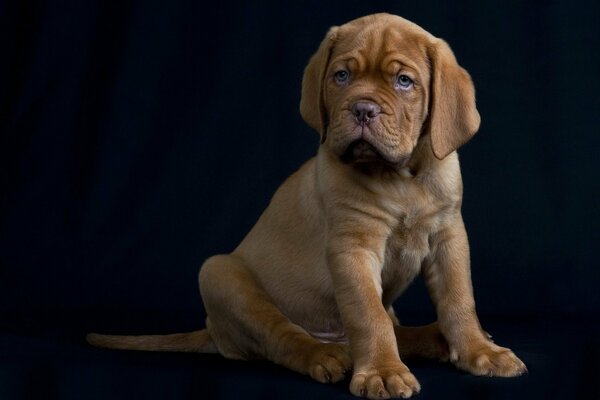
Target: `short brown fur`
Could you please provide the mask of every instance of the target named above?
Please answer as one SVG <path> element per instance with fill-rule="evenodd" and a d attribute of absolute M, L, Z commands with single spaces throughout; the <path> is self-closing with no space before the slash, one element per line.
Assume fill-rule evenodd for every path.
<path fill-rule="evenodd" d="M 371 398 L 409 397 L 420 390 L 420 384 L 400 358 L 418 356 L 451 361 L 462 369 L 476 375 L 514 377 L 526 371 L 525 365 L 508 349 L 495 345 L 481 328 L 475 310 L 470 274 L 469 247 L 460 211 L 462 199 L 462 182 L 456 149 L 472 137 L 480 125 L 470 76 L 460 67 L 448 45 L 407 20 L 387 14 L 375 14 L 331 29 L 305 69 L 300 110 L 307 124 L 319 132 L 322 143 L 317 154 L 283 183 L 254 227 L 231 254 L 211 257 L 204 263 L 199 276 L 200 290 L 208 314 L 206 330 L 179 335 L 130 337 L 90 334 L 89 341 L 98 346 L 147 350 L 219 352 L 226 357 L 238 359 L 265 358 L 326 383 L 340 381 L 348 370 L 353 370 L 350 390 L 354 395 Z M 425 278 L 439 321 L 424 327 L 401 327 L 391 305 L 419 273 Z M 398 86 L 401 74 L 413 82 L 407 86 Z"/>

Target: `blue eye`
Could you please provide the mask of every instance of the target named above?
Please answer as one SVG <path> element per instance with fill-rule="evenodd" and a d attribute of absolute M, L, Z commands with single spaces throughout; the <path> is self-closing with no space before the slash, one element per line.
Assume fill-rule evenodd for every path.
<path fill-rule="evenodd" d="M 410 88 L 413 84 L 413 80 L 412 79 L 405 75 L 400 75 L 397 79 L 396 86 L 401 89 L 406 89 Z"/>
<path fill-rule="evenodd" d="M 348 80 L 349 76 L 349 74 L 347 71 L 343 70 L 338 70 L 334 75 L 334 77 L 337 83 L 344 83 Z"/>

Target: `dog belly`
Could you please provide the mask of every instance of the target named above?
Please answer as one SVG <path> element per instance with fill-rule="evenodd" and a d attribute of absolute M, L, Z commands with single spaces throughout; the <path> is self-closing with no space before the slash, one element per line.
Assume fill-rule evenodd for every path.
<path fill-rule="evenodd" d="M 323 288 L 314 287 L 309 289 L 305 287 L 290 286 L 286 288 L 278 287 L 275 293 L 271 292 L 270 294 L 275 304 L 290 321 L 300 326 L 308 332 L 312 336 L 322 341 L 328 341 L 333 342 L 340 341 L 344 335 L 344 331 L 336 301 L 333 295 L 333 287 L 328 290 L 322 290 Z"/>
<path fill-rule="evenodd" d="M 340 330 L 336 331 L 307 331 L 311 336 L 324 343 L 338 343 L 345 344 L 349 343 L 348 339 L 345 334 L 344 330 Z"/>
<path fill-rule="evenodd" d="M 296 282 L 288 281 L 289 285 L 281 285 L 282 280 L 279 280 L 280 285 L 265 288 L 278 308 L 291 322 L 301 327 L 311 336 L 324 343 L 346 343 L 347 341 L 338 308 L 333 293 L 333 287 L 323 281 L 321 286 L 307 287 Z"/>

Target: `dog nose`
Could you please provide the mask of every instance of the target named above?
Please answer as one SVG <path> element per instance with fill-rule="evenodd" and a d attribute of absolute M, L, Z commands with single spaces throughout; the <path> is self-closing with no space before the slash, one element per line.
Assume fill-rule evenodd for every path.
<path fill-rule="evenodd" d="M 356 102 L 352 107 L 352 112 L 358 122 L 363 123 L 369 123 L 371 119 L 372 119 L 378 116 L 381 110 L 377 104 L 370 102 Z"/>

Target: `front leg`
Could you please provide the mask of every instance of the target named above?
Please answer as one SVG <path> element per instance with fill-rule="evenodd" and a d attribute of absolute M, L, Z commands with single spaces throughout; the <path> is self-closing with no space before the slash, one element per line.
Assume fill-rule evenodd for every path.
<path fill-rule="evenodd" d="M 354 395 L 374 399 L 394 397 L 408 398 L 421 390 L 418 381 L 400 359 L 392 322 L 382 303 L 381 272 L 383 261 L 385 238 L 370 232 L 362 235 L 355 232 L 349 236 L 341 232 L 333 235 L 328 246 L 328 263 L 331 273 L 336 299 L 347 336 L 349 340 L 354 366 L 353 376 L 350 385 L 350 390 Z"/>
<path fill-rule="evenodd" d="M 432 259 L 424 265 L 423 270 L 425 281 L 437 311 L 440 330 L 448 342 L 451 361 L 460 368 L 476 375 L 511 377 L 520 375 L 527 371 L 523 362 L 509 349 L 495 345 L 481 327 L 476 314 L 470 271 L 469 248 L 462 217 L 458 215 L 454 224 L 432 237 Z"/>

